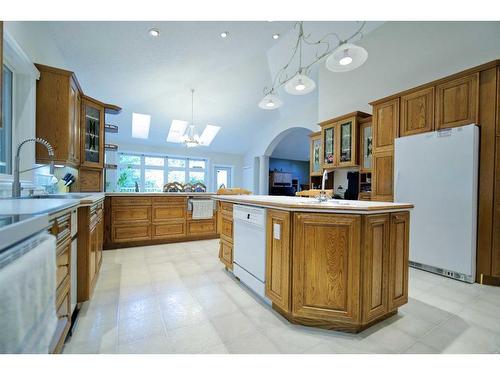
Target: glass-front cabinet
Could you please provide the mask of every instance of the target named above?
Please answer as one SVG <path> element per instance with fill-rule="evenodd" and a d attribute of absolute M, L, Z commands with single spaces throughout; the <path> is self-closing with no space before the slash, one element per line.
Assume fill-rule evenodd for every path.
<path fill-rule="evenodd" d="M 360 172 L 371 172 L 372 164 L 372 127 L 371 122 L 367 123 L 360 124 Z"/>
<path fill-rule="evenodd" d="M 322 160 L 323 168 L 327 169 L 335 167 L 336 161 L 336 129 L 336 123 L 332 123 L 322 128 L 323 152 Z"/>
<path fill-rule="evenodd" d="M 321 132 L 317 132 L 310 134 L 310 175 L 315 176 L 322 175 L 322 168 L 321 145 Z"/>
<path fill-rule="evenodd" d="M 82 139 L 81 166 L 102 168 L 104 164 L 104 108 L 98 104 L 84 98 L 82 102 L 83 106 L 82 116 L 83 115 Z"/>
<path fill-rule="evenodd" d="M 339 155 L 338 162 L 337 166 L 345 167 L 357 165 L 356 150 L 356 144 L 357 134 L 355 125 L 356 123 L 356 118 L 352 117 L 339 122 L 338 123 L 339 149 Z"/>

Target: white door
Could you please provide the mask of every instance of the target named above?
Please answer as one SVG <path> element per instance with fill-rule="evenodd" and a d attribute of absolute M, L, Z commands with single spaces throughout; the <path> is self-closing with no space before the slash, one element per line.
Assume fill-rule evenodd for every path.
<path fill-rule="evenodd" d="M 214 166 L 214 191 L 217 191 L 222 185 L 226 188 L 231 188 L 232 186 L 232 167 L 226 166 Z"/>

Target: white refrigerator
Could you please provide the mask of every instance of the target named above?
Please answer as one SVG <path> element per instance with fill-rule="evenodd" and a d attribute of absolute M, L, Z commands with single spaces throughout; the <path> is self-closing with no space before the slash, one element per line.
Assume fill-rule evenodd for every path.
<path fill-rule="evenodd" d="M 395 140 L 394 190 L 396 202 L 406 202 L 413 203 L 415 207 L 411 214 L 410 227 L 410 265 L 422 269 L 467 282 L 475 282 L 477 205 L 479 130 L 475 124 L 445 130 L 402 137 Z"/>

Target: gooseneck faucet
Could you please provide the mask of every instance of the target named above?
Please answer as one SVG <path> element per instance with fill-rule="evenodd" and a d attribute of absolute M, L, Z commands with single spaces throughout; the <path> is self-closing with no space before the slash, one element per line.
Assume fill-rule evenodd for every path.
<path fill-rule="evenodd" d="M 20 153 L 21 149 L 24 144 L 32 142 L 41 144 L 47 148 L 50 159 L 50 174 L 54 174 L 54 152 L 53 148 L 47 140 L 40 138 L 28 138 L 19 143 L 15 156 L 14 165 L 14 172 L 13 177 L 14 179 L 12 187 L 12 197 L 21 197 L 21 191 L 20 174 L 28 171 L 43 167 L 43 165 L 37 167 L 31 168 L 21 171 L 19 170 L 20 166 Z"/>
<path fill-rule="evenodd" d="M 317 198 L 319 202 L 324 202 L 328 200 L 328 197 L 325 190 L 325 183 L 328 178 L 328 171 L 326 170 L 324 170 L 322 178 L 321 190 L 320 193 Z"/>

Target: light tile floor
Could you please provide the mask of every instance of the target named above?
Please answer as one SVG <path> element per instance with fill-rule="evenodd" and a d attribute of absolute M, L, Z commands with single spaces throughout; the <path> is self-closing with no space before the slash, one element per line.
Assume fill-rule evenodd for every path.
<path fill-rule="evenodd" d="M 104 251 L 102 268 L 92 300 L 84 304 L 73 334 L 66 343 L 63 353 L 500 353 L 500 288 L 463 283 L 410 268 L 409 303 L 401 308 L 398 314 L 356 335 L 292 325 L 260 300 L 226 271 L 218 259 L 218 240 L 201 241 Z"/>

